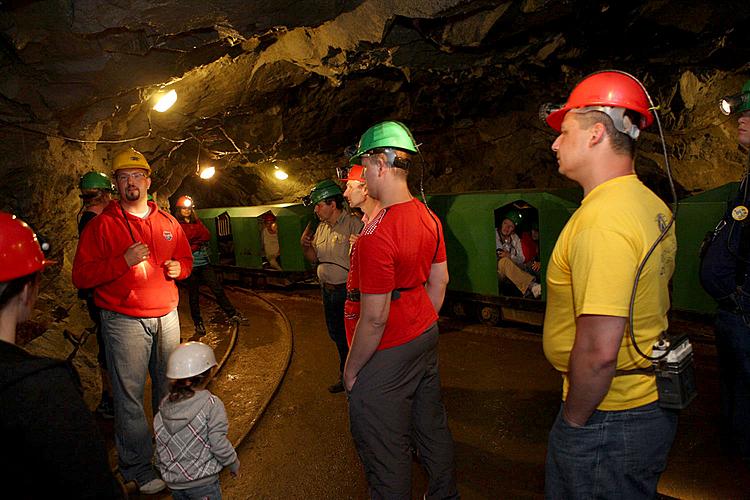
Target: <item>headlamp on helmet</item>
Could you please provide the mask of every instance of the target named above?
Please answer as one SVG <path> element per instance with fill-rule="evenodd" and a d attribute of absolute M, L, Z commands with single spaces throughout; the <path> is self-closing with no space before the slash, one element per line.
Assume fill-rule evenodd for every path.
<path fill-rule="evenodd" d="M 720 100 L 719 105 L 721 112 L 725 115 L 729 115 L 735 113 L 742 112 L 750 110 L 750 79 L 744 84 L 741 93 L 730 96 L 725 96 Z"/>
<path fill-rule="evenodd" d="M 176 207 L 181 208 L 193 208 L 194 204 L 193 199 L 189 196 L 182 196 L 177 200 L 176 205 Z"/>

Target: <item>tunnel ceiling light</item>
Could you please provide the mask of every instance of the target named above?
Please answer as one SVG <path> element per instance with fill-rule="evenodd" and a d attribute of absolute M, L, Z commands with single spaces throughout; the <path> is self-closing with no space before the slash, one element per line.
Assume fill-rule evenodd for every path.
<path fill-rule="evenodd" d="M 160 96 L 153 109 L 158 112 L 165 112 L 176 102 L 177 98 L 177 94 L 174 89 Z"/>
<path fill-rule="evenodd" d="M 216 171 L 215 167 L 211 166 L 207 166 L 209 167 L 203 167 L 200 172 L 199 174 L 200 178 L 205 180 L 209 179 L 215 175 Z"/>
<path fill-rule="evenodd" d="M 274 174 L 275 178 L 282 181 L 288 179 L 288 174 L 284 171 L 275 166 L 274 169 Z"/>

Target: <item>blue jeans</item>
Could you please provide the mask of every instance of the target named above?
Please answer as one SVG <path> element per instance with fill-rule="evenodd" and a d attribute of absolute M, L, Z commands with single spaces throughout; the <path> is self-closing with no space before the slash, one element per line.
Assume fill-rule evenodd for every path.
<path fill-rule="evenodd" d="M 666 467 L 667 457 L 675 436 L 677 425 L 677 412 L 660 408 L 656 402 L 633 409 L 618 411 L 595 411 L 583 427 L 575 428 L 567 424 L 562 417 L 562 406 L 550 432 L 545 469 L 545 498 L 557 500 L 564 499 L 618 499 L 631 500 L 655 498 L 659 477 Z"/>
<path fill-rule="evenodd" d="M 729 312 L 720 309 L 717 313 L 716 320 L 716 345 L 719 362 L 719 372 L 721 401 L 722 437 L 725 445 L 732 451 L 736 451 L 746 460 L 750 459 L 750 329 L 742 315 Z"/>
<path fill-rule="evenodd" d="M 339 372 L 343 373 L 344 366 L 349 350 L 346 335 L 344 319 L 344 306 L 346 299 L 346 290 L 344 287 L 332 290 L 322 287 L 322 293 L 325 317 L 328 332 L 330 337 L 334 342 L 338 351 L 340 362 Z"/>
<path fill-rule="evenodd" d="M 180 327 L 177 309 L 160 318 L 137 318 L 106 310 L 101 311 L 103 334 L 112 384 L 115 416 L 115 440 L 121 473 L 126 481 L 135 480 L 140 486 L 158 476 L 152 466 L 153 448 L 150 423 L 146 417 L 144 409 L 144 393 L 147 375 L 152 379 L 152 406 L 154 413 L 158 410 L 160 401 L 168 392 L 168 382 L 166 376 L 166 366 L 169 355 L 180 344 Z"/>
<path fill-rule="evenodd" d="M 173 500 L 221 500 L 222 496 L 218 476 L 215 481 L 209 484 L 197 487 L 181 490 L 170 490 Z"/>

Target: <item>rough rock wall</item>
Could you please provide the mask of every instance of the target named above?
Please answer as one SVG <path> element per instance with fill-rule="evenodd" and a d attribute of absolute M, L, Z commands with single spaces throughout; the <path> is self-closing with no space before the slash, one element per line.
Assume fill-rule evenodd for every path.
<path fill-rule="evenodd" d="M 4 77 L 0 81 L 0 208 L 17 212 L 53 241 L 54 254 L 65 264 L 50 272 L 53 295 L 70 289 L 69 268 L 76 242 L 74 215 L 80 206 L 75 187 L 79 176 L 91 168 L 108 172 L 111 157 L 128 144 L 144 152 L 154 166 L 153 187 L 161 199 L 191 193 L 202 207 L 295 200 L 346 160 L 341 154 L 369 125 L 384 119 L 400 119 L 411 127 L 427 159 L 423 184 L 427 192 L 570 186 L 557 172 L 550 146 L 555 136 L 537 117 L 541 102 L 562 102 L 581 76 L 606 67 L 626 70 L 641 78 L 659 105 L 672 166 L 681 195 L 707 189 L 741 177 L 747 153 L 736 146 L 736 120 L 717 114 L 718 98 L 736 92 L 750 73 L 750 3 L 661 0 L 622 2 L 554 0 L 413 0 L 197 1 L 44 1 L 3 3 L 0 12 Z M 657 131 L 652 127 L 639 142 L 638 172 L 659 192 L 665 192 L 664 163 Z M 180 98 L 166 114 L 151 111 L 152 97 L 166 89 L 176 89 Z M 195 176 L 198 165 L 216 165 L 218 175 L 206 183 Z M 283 183 L 272 177 L 276 166 L 291 175 Z"/>

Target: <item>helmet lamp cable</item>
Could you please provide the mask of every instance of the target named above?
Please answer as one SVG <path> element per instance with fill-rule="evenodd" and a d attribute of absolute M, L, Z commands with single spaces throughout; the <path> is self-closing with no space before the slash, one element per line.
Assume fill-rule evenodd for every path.
<path fill-rule="evenodd" d="M 634 350 L 642 357 L 653 362 L 661 360 L 669 354 L 672 347 L 671 345 L 661 354 L 657 356 L 651 356 L 644 353 L 638 346 L 635 334 L 634 321 L 634 312 L 637 289 L 641 275 L 648 260 L 661 242 L 665 239 L 669 231 L 674 224 L 676 217 L 678 208 L 677 197 L 669 160 L 666 143 L 661 122 L 659 115 L 656 111 L 659 107 L 655 105 L 650 95 L 643 84 L 635 77 L 627 72 L 614 70 L 616 72 L 627 76 L 634 80 L 639 85 L 646 96 L 655 119 L 659 134 L 663 154 L 665 161 L 665 169 L 669 184 L 673 202 L 673 207 L 671 217 L 668 223 L 663 225 L 660 234 L 651 246 L 642 260 L 637 269 L 634 280 L 630 301 L 628 315 L 629 327 L 629 334 Z"/>

